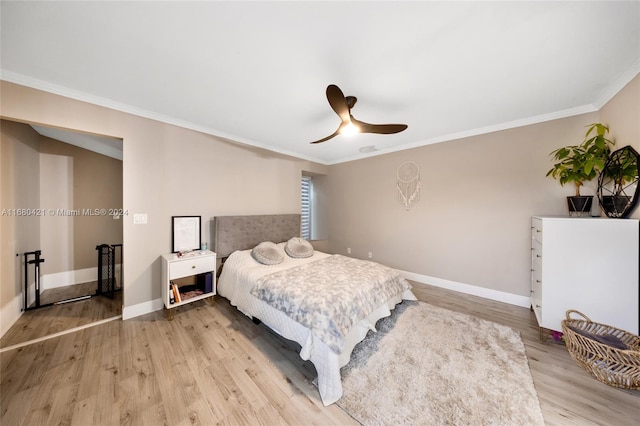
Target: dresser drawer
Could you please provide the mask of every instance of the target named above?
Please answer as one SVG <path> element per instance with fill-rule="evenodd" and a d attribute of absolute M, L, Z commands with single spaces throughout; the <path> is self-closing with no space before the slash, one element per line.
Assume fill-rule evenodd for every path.
<path fill-rule="evenodd" d="M 215 257 L 209 256 L 198 258 L 189 258 L 182 260 L 172 262 L 169 271 L 169 280 L 188 276 L 195 275 L 215 270 Z"/>

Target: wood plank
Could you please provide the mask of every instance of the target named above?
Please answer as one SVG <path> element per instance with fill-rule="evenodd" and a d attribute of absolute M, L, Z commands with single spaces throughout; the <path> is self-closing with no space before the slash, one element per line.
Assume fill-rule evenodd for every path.
<path fill-rule="evenodd" d="M 201 301 L 177 308 L 175 320 L 168 322 L 161 311 L 126 321 L 113 321 L 0 354 L 0 423 L 4 425 L 62 424 L 81 425 L 126 425 L 257 424 L 272 425 L 327 424 L 356 425 L 351 417 L 335 405 L 324 408 L 314 385 L 315 370 L 312 364 L 299 359 L 299 346 L 276 335 L 263 325 L 257 325 L 220 297 L 212 307 Z M 626 391 L 607 386 L 595 380 L 574 363 L 563 345 L 552 341 L 540 342 L 535 318 L 531 310 L 415 283 L 414 291 L 420 300 L 509 326 L 521 332 L 545 420 L 548 425 L 635 425 L 640 417 L 640 391 Z M 13 331 L 18 340 L 34 334 L 30 326 Z"/>
<path fill-rule="evenodd" d="M 0 339 L 0 348 L 5 348 L 44 336 L 119 315 L 121 314 L 122 300 L 122 291 L 117 291 L 113 300 L 103 296 L 92 298 L 85 300 L 58 305 L 50 306 L 24 312 L 16 322 Z M 83 287 L 85 283 L 77 285 L 48 290 L 55 293 L 54 297 L 50 298 L 49 301 L 60 300 L 67 297 L 76 297 L 83 294 L 89 294 L 75 287 Z M 95 294 L 95 281 L 93 285 Z M 43 298 L 42 304 L 46 303 Z"/>

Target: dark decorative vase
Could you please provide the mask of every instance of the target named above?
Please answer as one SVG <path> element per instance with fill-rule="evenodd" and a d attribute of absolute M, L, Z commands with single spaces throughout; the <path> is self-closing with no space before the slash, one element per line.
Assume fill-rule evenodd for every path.
<path fill-rule="evenodd" d="M 631 215 L 633 211 L 637 206 L 640 198 L 640 178 L 638 174 L 638 168 L 640 164 L 640 155 L 635 149 L 630 146 L 626 146 L 612 153 L 607 160 L 602 171 L 599 176 L 597 193 L 600 205 L 607 217 L 614 218 L 625 218 Z"/>
<path fill-rule="evenodd" d="M 621 195 L 614 195 L 610 196 L 602 196 L 602 208 L 607 212 L 609 217 L 615 217 L 622 218 L 628 207 L 631 203 L 631 196 Z"/>
<path fill-rule="evenodd" d="M 569 212 L 570 216 L 576 215 L 579 216 L 589 216 L 592 208 L 593 196 L 568 196 L 567 199 Z"/>

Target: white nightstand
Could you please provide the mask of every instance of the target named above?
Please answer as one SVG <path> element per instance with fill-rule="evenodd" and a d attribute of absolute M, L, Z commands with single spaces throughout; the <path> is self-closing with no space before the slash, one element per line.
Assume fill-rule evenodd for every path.
<path fill-rule="evenodd" d="M 198 250 L 179 257 L 176 253 L 162 254 L 162 298 L 169 320 L 173 319 L 173 308 L 199 300 L 211 297 L 216 294 L 216 253 L 208 250 Z M 177 295 L 172 288 L 173 284 L 177 289 Z"/>

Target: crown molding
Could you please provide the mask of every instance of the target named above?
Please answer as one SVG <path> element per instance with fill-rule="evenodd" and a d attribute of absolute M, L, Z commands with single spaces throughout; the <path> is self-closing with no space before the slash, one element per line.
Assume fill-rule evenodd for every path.
<path fill-rule="evenodd" d="M 366 155 L 354 156 L 350 158 L 339 160 L 328 165 L 333 165 L 361 159 L 419 147 L 486 134 L 540 123 L 598 111 L 598 108 L 591 104 L 581 106 L 555 112 L 493 125 L 443 135 L 417 142 L 398 146 L 373 152 Z"/>
<path fill-rule="evenodd" d="M 243 144 L 308 161 L 328 165 L 325 161 L 305 156 L 295 152 L 270 146 L 235 135 L 183 120 L 126 104 L 65 87 L 2 69 L 0 69 L 0 79 L 5 81 L 65 97 L 125 113 L 195 131 L 223 139 L 229 142 Z"/>
<path fill-rule="evenodd" d="M 237 143 L 263 149 L 284 155 L 329 166 L 429 145 L 511 129 L 598 111 L 640 72 L 640 58 L 612 84 L 609 85 L 604 93 L 597 102 L 577 107 L 531 117 L 439 136 L 408 144 L 343 158 L 333 161 L 329 161 L 307 156 L 288 150 L 277 148 L 218 130 L 147 110 L 93 95 L 5 70 L 0 70 L 0 78 L 9 82 L 107 108 L 145 118 L 211 135 L 233 143 Z"/>
<path fill-rule="evenodd" d="M 614 82 L 606 87 L 602 95 L 593 105 L 599 110 L 601 109 L 632 80 L 640 73 L 640 57 L 635 62 L 630 65 Z"/>

